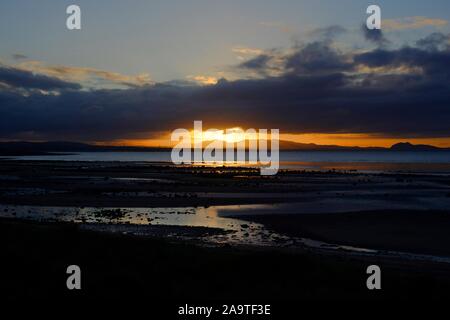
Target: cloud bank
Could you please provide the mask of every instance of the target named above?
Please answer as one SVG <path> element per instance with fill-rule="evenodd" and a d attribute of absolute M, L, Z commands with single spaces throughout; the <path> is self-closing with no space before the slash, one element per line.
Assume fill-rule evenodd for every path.
<path fill-rule="evenodd" d="M 297 44 L 287 50 L 253 51 L 249 58 L 233 68 L 246 76 L 234 81 L 221 79 L 206 86 L 196 82 L 176 81 L 168 83 L 134 82 L 122 89 L 101 89 L 85 88 L 73 78 L 63 78 L 2 65 L 0 67 L 0 137 L 4 139 L 30 138 L 53 140 L 70 139 L 88 141 L 104 141 L 128 138 L 147 138 L 162 131 L 170 131 L 179 127 L 191 128 L 193 120 L 203 120 L 205 126 L 218 128 L 229 127 L 278 128 L 284 133 L 364 133 L 385 136 L 412 137 L 450 137 L 450 52 L 448 34 L 434 33 L 408 46 L 392 49 L 380 45 L 371 50 L 342 51 L 333 44 L 332 37 L 344 30 L 336 28 L 323 31 L 325 37 L 308 43 Z M 119 81 L 127 79 L 113 78 Z"/>

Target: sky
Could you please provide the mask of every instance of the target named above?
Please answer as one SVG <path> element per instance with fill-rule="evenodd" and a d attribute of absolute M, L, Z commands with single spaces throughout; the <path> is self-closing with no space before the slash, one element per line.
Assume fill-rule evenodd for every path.
<path fill-rule="evenodd" d="M 355 1 L 269 0 L 223 1 L 212 0 L 120 1 L 48 1 L 17 0 L 0 2 L 0 140 L 62 140 L 141 145 L 165 145 L 170 132 L 180 126 L 190 128 L 194 120 L 203 120 L 207 127 L 279 128 L 283 138 L 295 141 L 347 145 L 388 145 L 402 140 L 450 147 L 450 99 L 448 94 L 450 85 L 450 1 Z M 378 33 L 362 29 L 368 4 L 380 5 L 382 13 L 382 29 Z M 72 31 L 66 29 L 66 7 L 71 4 L 79 4 L 82 14 L 82 30 Z"/>

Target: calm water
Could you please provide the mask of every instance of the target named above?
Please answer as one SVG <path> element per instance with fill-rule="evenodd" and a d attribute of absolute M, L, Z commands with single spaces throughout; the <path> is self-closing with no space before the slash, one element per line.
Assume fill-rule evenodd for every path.
<path fill-rule="evenodd" d="M 292 151 L 290 152 L 280 152 L 280 160 L 285 163 L 296 162 L 361 162 L 384 163 L 450 163 L 450 151 L 405 152 L 391 151 Z M 76 161 L 140 161 L 171 162 L 170 152 L 81 152 L 74 154 L 28 156 L 15 157 L 16 159 L 29 160 L 53 160 Z"/>
<path fill-rule="evenodd" d="M 268 207 L 264 205 L 247 205 L 241 206 L 237 205 L 221 206 L 199 207 L 155 208 L 118 208 L 66 207 L 24 206 L 4 205 L 0 204 L 0 217 L 13 218 L 18 218 L 27 220 L 68 222 L 87 225 L 92 229 L 98 229 L 105 228 L 105 224 L 118 230 L 140 235 L 152 235 L 154 229 L 146 228 L 146 226 L 180 226 L 217 228 L 230 232 L 226 234 L 209 236 L 205 240 L 217 243 L 228 243 L 273 245 L 282 239 L 288 242 L 289 238 L 267 230 L 261 224 L 240 220 L 236 218 L 222 217 L 221 212 L 226 211 L 230 214 L 236 214 L 250 210 Z M 112 217 L 107 214 L 112 211 L 119 213 L 117 217 Z"/>
<path fill-rule="evenodd" d="M 450 173 L 450 151 L 430 151 L 426 152 L 390 151 L 292 151 L 288 152 L 280 152 L 280 168 L 285 169 L 302 169 L 329 170 L 333 169 L 342 170 L 377 171 L 404 171 L 427 172 Z M 81 152 L 74 154 L 46 155 L 34 156 L 25 156 L 15 157 L 15 159 L 24 160 L 49 160 L 72 161 L 126 161 L 149 162 L 171 162 L 170 151 L 164 152 Z M 227 165 L 227 161 L 223 164 Z"/>

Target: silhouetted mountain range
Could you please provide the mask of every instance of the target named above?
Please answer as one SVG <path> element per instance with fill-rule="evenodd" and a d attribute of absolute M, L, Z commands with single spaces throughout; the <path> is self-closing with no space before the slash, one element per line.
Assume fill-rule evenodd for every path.
<path fill-rule="evenodd" d="M 62 141 L 60 142 L 0 142 L 0 155 L 18 156 L 19 155 L 36 155 L 56 153 L 87 152 L 109 152 L 113 151 L 118 152 L 149 152 L 169 150 L 171 148 L 155 147 L 117 146 L 107 146 L 93 145 L 84 143 L 72 142 L 66 142 Z M 323 145 L 298 143 L 289 141 L 280 141 L 280 149 L 286 151 L 363 151 L 380 151 L 384 150 L 399 151 L 431 151 L 446 150 L 450 151 L 450 148 L 440 148 L 429 145 L 415 145 L 405 142 L 395 144 L 389 148 L 375 147 L 350 147 L 334 145 Z"/>
<path fill-rule="evenodd" d="M 62 153 L 81 152 L 104 152 L 119 151 L 127 152 L 134 151 L 157 151 L 166 150 L 169 148 L 156 148 L 125 146 L 103 146 L 74 142 L 66 142 L 63 141 L 59 142 L 0 142 L 0 155 L 28 155 L 32 154 L 35 155 L 57 153 L 64 152 Z"/>

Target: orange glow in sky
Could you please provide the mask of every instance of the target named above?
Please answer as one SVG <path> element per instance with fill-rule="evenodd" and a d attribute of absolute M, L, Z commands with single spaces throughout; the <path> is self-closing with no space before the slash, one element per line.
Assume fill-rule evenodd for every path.
<path fill-rule="evenodd" d="M 409 142 L 415 144 L 424 144 L 433 145 L 439 147 L 450 147 L 450 138 L 419 138 L 397 137 L 383 137 L 365 134 L 353 134 L 349 133 L 339 134 L 310 133 L 306 134 L 283 134 L 281 131 L 279 140 L 300 143 L 313 143 L 319 145 L 359 146 L 362 147 L 389 147 L 398 142 Z M 111 141 L 95 142 L 96 144 L 105 145 L 128 146 L 155 147 L 172 147 L 176 144 L 170 140 L 170 132 L 162 134 L 160 137 L 148 139 L 124 139 Z M 227 130 L 204 131 L 202 136 L 204 141 L 222 140 L 226 142 L 235 143 L 245 139 L 245 135 L 240 132 L 241 128 L 235 127 Z"/>

